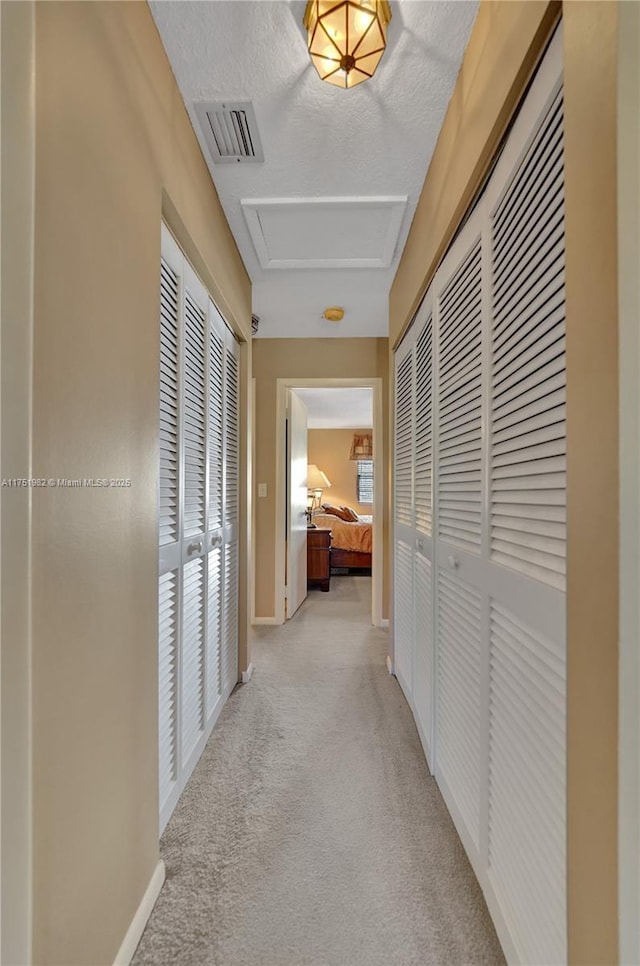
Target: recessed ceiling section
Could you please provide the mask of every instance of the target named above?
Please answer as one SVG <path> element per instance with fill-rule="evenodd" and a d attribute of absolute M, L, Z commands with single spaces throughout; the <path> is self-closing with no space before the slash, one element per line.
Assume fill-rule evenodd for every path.
<path fill-rule="evenodd" d="M 407 205 L 407 196 L 387 196 L 381 197 L 244 199 L 241 204 L 258 259 L 263 269 L 319 269 L 388 268 L 393 261 Z"/>

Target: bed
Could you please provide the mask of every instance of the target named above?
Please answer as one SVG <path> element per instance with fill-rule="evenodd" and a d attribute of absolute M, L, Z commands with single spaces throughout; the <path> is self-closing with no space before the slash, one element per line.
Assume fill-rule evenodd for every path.
<path fill-rule="evenodd" d="M 372 518 L 360 516 L 358 521 L 345 521 L 332 514 L 317 512 L 313 516 L 313 522 L 316 526 L 331 529 L 332 533 L 331 548 L 331 568 L 363 569 L 370 570 L 372 565 Z"/>

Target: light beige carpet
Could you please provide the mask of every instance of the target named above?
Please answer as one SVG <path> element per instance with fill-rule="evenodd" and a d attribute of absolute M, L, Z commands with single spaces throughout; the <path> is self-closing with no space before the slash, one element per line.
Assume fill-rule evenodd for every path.
<path fill-rule="evenodd" d="M 256 669 L 252 681 L 233 693 L 163 836 L 161 847 L 168 877 L 134 960 L 135 966 L 218 964 L 233 966 L 297 966 L 310 963 L 337 966 L 414 966 L 503 963 L 504 959 L 477 883 L 435 783 L 429 775 L 412 716 L 398 685 L 386 670 L 387 632 L 369 627 L 371 578 L 349 576 L 332 578 L 329 594 L 312 591 L 295 618 L 282 628 L 256 628 L 253 655 Z"/>

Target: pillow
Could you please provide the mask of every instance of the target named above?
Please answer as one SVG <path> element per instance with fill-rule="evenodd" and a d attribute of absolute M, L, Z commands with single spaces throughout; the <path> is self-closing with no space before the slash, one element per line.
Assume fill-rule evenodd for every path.
<path fill-rule="evenodd" d="M 348 506 L 341 506 L 341 510 L 348 515 L 347 519 L 351 522 L 359 522 L 359 517 L 355 510 Z"/>
<path fill-rule="evenodd" d="M 339 507 L 329 504 L 322 504 L 322 508 L 324 512 L 330 515 L 333 515 L 346 522 L 351 522 L 350 516 L 346 515 L 343 508 Z"/>

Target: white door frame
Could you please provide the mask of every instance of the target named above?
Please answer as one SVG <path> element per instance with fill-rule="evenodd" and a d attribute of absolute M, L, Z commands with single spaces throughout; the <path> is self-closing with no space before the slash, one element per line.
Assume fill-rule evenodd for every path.
<path fill-rule="evenodd" d="M 372 577 L 372 625 L 383 626 L 382 610 L 383 548 L 383 487 L 384 469 L 378 456 L 382 435 L 382 379 L 378 377 L 354 379 L 325 377 L 327 378 L 281 378 L 276 380 L 276 493 L 275 586 L 275 622 L 282 625 L 285 620 L 285 481 L 286 447 L 285 443 L 286 393 L 288 389 L 309 388 L 371 388 L 373 392 L 373 427 L 374 483 Z"/>
<path fill-rule="evenodd" d="M 307 449 L 308 441 L 307 408 L 305 402 L 294 392 L 289 392 L 287 396 L 288 427 L 286 464 L 288 477 L 287 500 L 287 559 L 286 566 L 287 582 L 286 619 L 292 618 L 307 597 L 307 485 L 301 482 L 307 479 L 308 454 Z M 304 465 L 299 463 L 304 448 Z"/>

